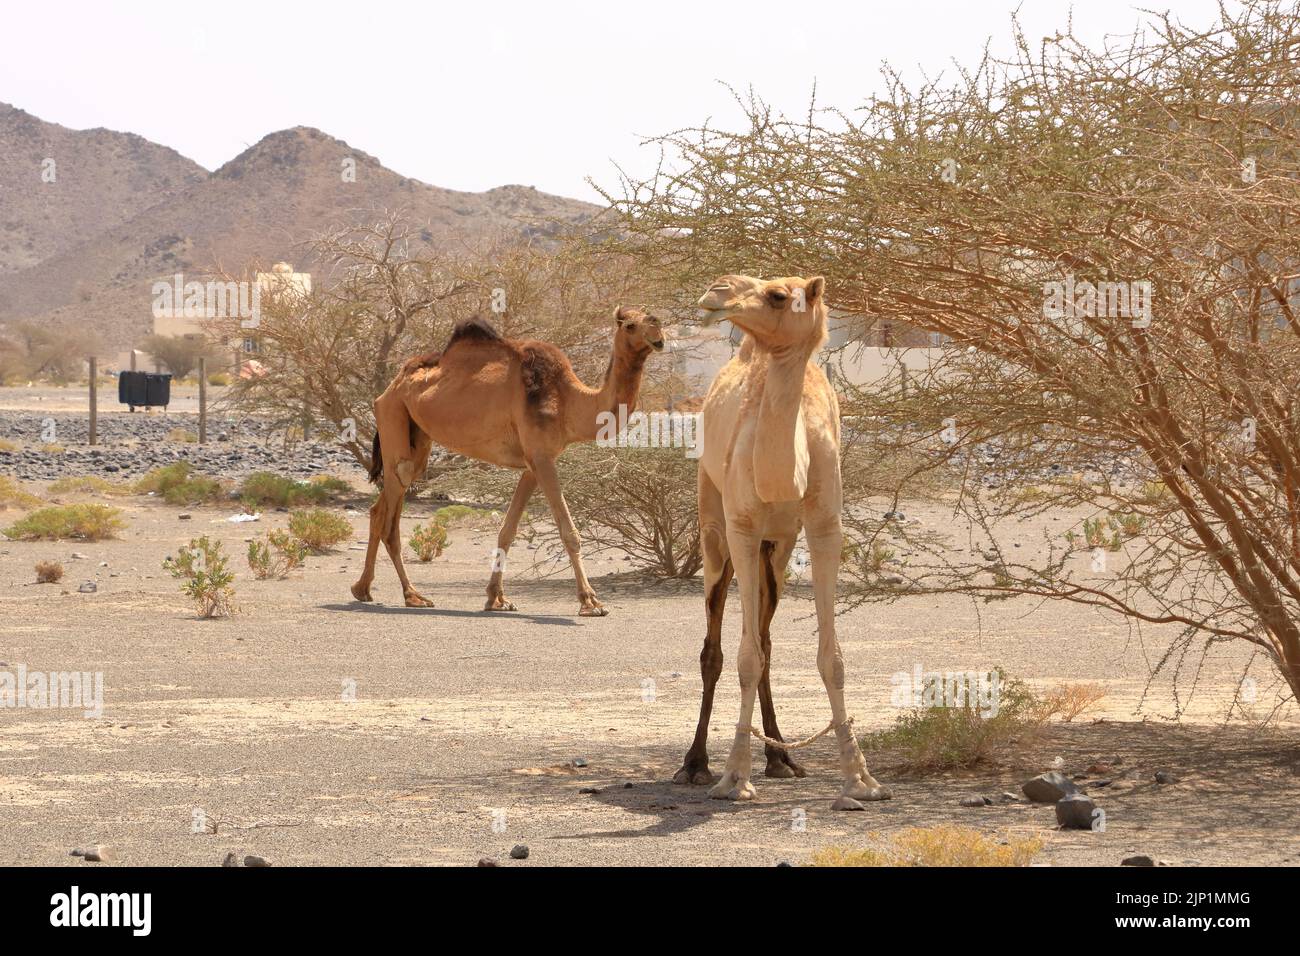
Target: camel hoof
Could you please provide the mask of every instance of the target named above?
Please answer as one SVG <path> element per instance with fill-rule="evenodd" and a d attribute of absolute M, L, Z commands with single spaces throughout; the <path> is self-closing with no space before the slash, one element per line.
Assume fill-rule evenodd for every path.
<path fill-rule="evenodd" d="M 510 612 L 517 611 L 516 605 L 502 597 L 490 598 L 486 604 L 484 610 L 489 612 L 496 611 Z"/>
<path fill-rule="evenodd" d="M 746 780 L 738 782 L 732 787 L 724 777 L 724 780 L 715 785 L 709 792 L 710 799 L 722 799 L 740 802 L 752 801 L 756 796 L 756 790 L 750 781 Z"/>
<path fill-rule="evenodd" d="M 716 778 L 706 766 L 702 767 L 683 766 L 674 776 L 673 784 L 702 786 L 714 784 Z"/>
<path fill-rule="evenodd" d="M 609 614 L 608 609 L 600 605 L 586 606 L 579 609 L 579 616 L 590 617 L 603 617 Z"/>
<path fill-rule="evenodd" d="M 852 784 L 845 787 L 842 793 L 842 797 L 860 801 L 872 802 L 892 799 L 892 792 L 886 787 L 872 779 L 869 783 L 859 778 Z"/>
<path fill-rule="evenodd" d="M 373 598 L 369 587 L 361 588 L 360 584 L 354 584 L 350 589 L 353 596 L 357 601 L 364 602 L 373 602 Z"/>
<path fill-rule="evenodd" d="M 865 807 L 861 802 L 851 797 L 841 795 L 832 803 L 831 808 L 834 811 L 864 811 Z"/>
<path fill-rule="evenodd" d="M 432 608 L 435 606 L 433 602 L 414 592 L 405 595 L 405 605 L 408 607 L 417 607 Z"/>
<path fill-rule="evenodd" d="M 803 778 L 807 776 L 806 770 L 800 765 L 796 763 L 784 752 L 779 752 L 768 756 L 765 772 L 766 777 L 778 779 Z"/>

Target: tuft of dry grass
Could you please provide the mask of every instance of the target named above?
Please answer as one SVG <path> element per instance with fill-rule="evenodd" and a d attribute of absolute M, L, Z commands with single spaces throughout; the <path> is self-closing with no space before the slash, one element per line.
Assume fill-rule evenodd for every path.
<path fill-rule="evenodd" d="M 115 483 L 98 476 L 77 476 L 60 478 L 50 484 L 47 490 L 49 494 L 56 494 L 83 493 L 110 496 L 124 496 L 132 493 L 132 486 L 121 483 Z"/>
<path fill-rule="evenodd" d="M 884 839 L 873 833 L 874 845 L 859 849 L 828 847 L 814 852 L 809 865 L 821 867 L 1026 867 L 1043 847 L 1043 841 L 1036 837 L 1018 837 L 1008 834 L 1002 839 L 996 839 L 970 828 L 946 825 L 927 828 L 906 828 Z"/>
<path fill-rule="evenodd" d="M 37 583 L 57 583 L 64 577 L 64 569 L 61 563 L 57 561 L 40 561 L 35 564 Z"/>
<path fill-rule="evenodd" d="M 352 536 L 352 526 L 347 520 L 324 509 L 315 508 L 293 512 L 289 517 L 289 532 L 315 554 L 319 554 L 332 549 L 338 544 Z"/>

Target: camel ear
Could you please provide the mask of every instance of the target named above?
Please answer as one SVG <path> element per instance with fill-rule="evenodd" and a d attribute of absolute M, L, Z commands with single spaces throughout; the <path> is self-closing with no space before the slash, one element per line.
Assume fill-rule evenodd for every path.
<path fill-rule="evenodd" d="M 615 324 L 621 326 L 626 319 L 623 306 L 619 305 L 614 309 L 613 317 Z"/>
<path fill-rule="evenodd" d="M 821 276 L 817 276 L 807 282 L 805 288 L 805 299 L 810 302 L 815 301 L 821 297 L 824 291 L 825 279 Z"/>

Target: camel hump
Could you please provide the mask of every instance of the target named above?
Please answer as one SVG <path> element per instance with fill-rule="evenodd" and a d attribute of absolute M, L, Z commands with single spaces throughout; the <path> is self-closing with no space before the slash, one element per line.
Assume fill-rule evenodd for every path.
<path fill-rule="evenodd" d="M 502 341 L 503 337 L 497 329 L 490 323 L 488 319 L 480 314 L 457 323 L 448 342 L 447 349 L 459 342 L 472 340 L 483 341 Z"/>
<path fill-rule="evenodd" d="M 422 369 L 437 367 L 439 363 L 442 353 L 434 351 L 422 355 L 416 356 L 408 360 L 404 365 L 402 369 L 402 374 L 409 375 Z"/>

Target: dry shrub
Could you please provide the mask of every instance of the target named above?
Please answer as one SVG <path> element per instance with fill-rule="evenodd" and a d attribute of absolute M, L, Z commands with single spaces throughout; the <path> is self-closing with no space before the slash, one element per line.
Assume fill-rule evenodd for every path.
<path fill-rule="evenodd" d="M 64 577 L 64 569 L 61 563 L 56 561 L 40 561 L 35 564 L 37 583 L 57 583 Z"/>
<path fill-rule="evenodd" d="M 416 524 L 409 538 L 409 546 L 414 550 L 420 562 L 428 562 L 441 555 L 448 542 L 447 528 L 436 520 L 427 525 Z"/>
<path fill-rule="evenodd" d="M 313 553 L 319 554 L 332 549 L 336 545 L 348 539 L 353 533 L 351 524 L 347 520 L 324 509 L 316 508 L 292 512 L 289 521 L 289 532 Z"/>
<path fill-rule="evenodd" d="M 133 490 L 130 485 L 112 482 L 99 476 L 78 476 L 60 478 L 50 484 L 47 489 L 50 494 L 60 494 L 79 493 L 96 494 L 108 496 L 122 496 L 131 494 Z"/>
<path fill-rule="evenodd" d="M 887 753 L 896 759 L 900 770 L 917 774 L 938 773 L 999 762 L 1032 743 L 1054 712 L 1050 703 L 1039 698 L 1020 680 L 1006 677 L 999 668 L 997 711 L 986 716 L 980 712 L 978 703 L 966 698 L 960 706 L 941 706 L 914 708 L 898 716 L 894 727 L 863 736 L 861 743 L 865 751 Z"/>
<path fill-rule="evenodd" d="M 854 850 L 832 847 L 821 849 L 812 855 L 810 865 L 820 867 L 886 866 L 893 867 L 1026 867 L 1043 847 L 1042 839 L 1035 837 L 1025 838 L 1009 834 L 1000 841 L 970 828 L 944 825 L 928 828 L 906 828 L 884 839 L 872 835 L 876 841 L 874 846 Z"/>
<path fill-rule="evenodd" d="M 1051 689 L 1044 697 L 1044 705 L 1050 713 L 1065 722 L 1070 722 L 1076 717 L 1095 707 L 1108 693 L 1102 685 L 1095 683 L 1063 683 Z"/>
<path fill-rule="evenodd" d="M 7 508 L 13 506 L 26 509 L 34 507 L 42 503 L 39 498 L 25 491 L 16 480 L 7 476 L 0 476 L 0 509 Z"/>
<path fill-rule="evenodd" d="M 50 540 L 73 539 L 92 541 L 116 537 L 116 533 L 125 526 L 120 509 L 98 504 L 75 504 L 46 507 L 29 514 L 4 531 L 5 535 L 14 540 Z"/>

